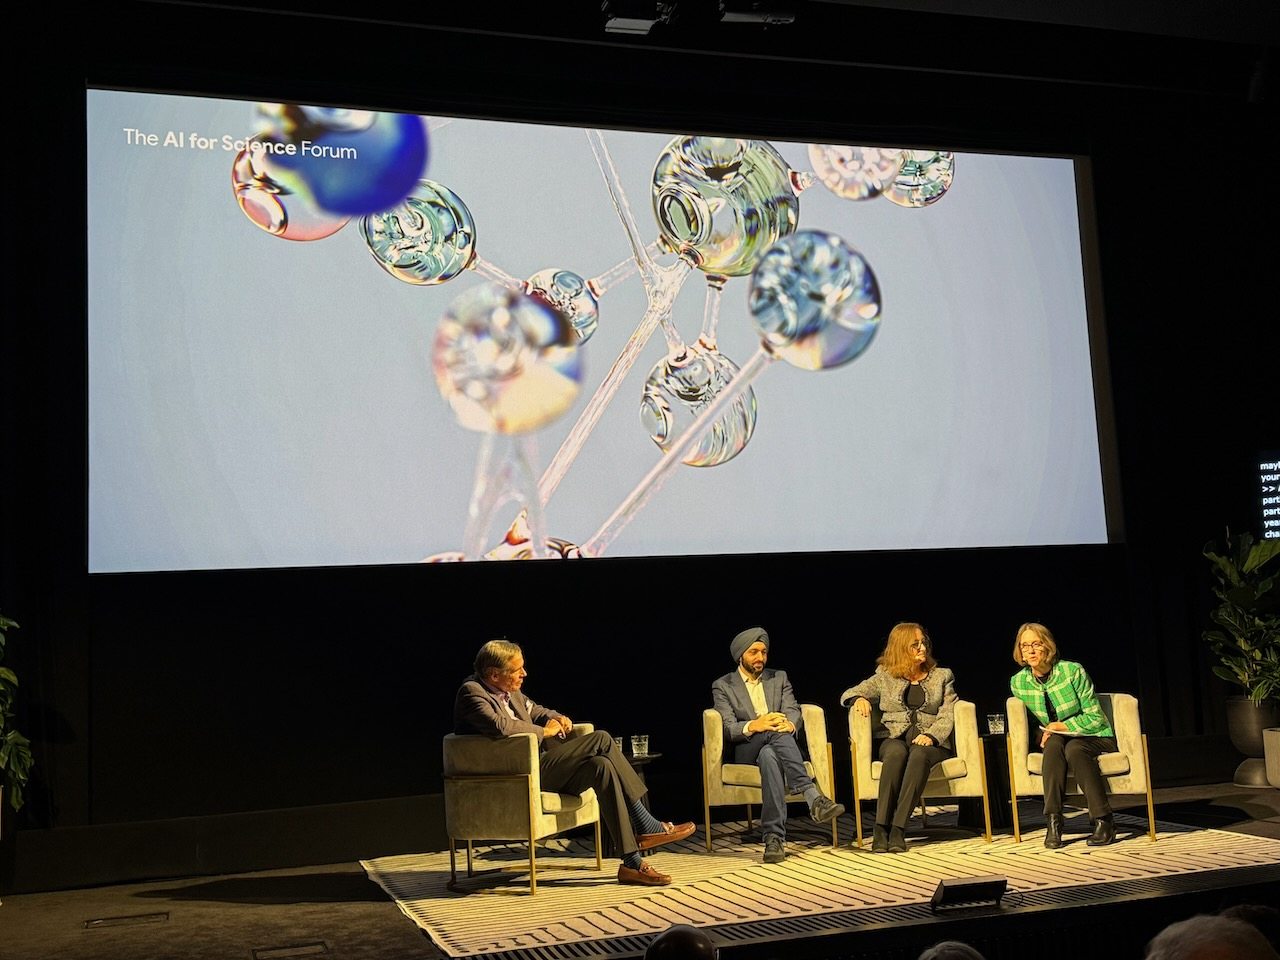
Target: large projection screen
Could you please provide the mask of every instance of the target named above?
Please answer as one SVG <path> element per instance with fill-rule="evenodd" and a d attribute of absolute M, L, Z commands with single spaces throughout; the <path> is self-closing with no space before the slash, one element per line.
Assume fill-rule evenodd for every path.
<path fill-rule="evenodd" d="M 404 283 L 374 262 L 356 217 L 332 235 L 304 243 L 273 236 L 252 223 L 237 204 L 231 179 L 236 147 L 261 124 L 255 103 L 91 88 L 87 93 L 89 450 L 89 572 L 408 563 L 462 548 L 483 436 L 460 425 L 432 375 L 433 341 L 440 318 L 465 291 L 490 281 L 473 268 L 434 286 Z M 938 201 L 914 210 L 880 198 L 847 200 L 820 183 L 799 191 L 797 229 L 834 233 L 865 257 L 879 285 L 882 309 L 876 337 L 856 360 L 811 372 L 774 359 L 752 383 L 758 414 L 750 441 L 737 457 L 713 467 L 679 466 L 610 544 L 605 556 L 695 555 L 1103 543 L 1107 534 L 1075 158 L 957 153 L 951 186 Z M 422 118 L 430 146 L 423 176 L 460 197 L 474 219 L 476 256 L 516 279 L 553 267 L 593 279 L 633 260 L 631 247 L 586 131 L 574 128 L 456 118 Z M 547 534 L 574 543 L 587 543 L 663 455 L 640 420 L 644 381 L 669 350 L 661 328 L 648 340 L 545 506 Z M 532 433 L 535 475 L 545 468 L 636 330 L 650 300 L 634 272 L 609 286 L 599 298 L 599 326 L 581 348 L 582 388 L 570 409 Z M 655 163 L 677 133 L 605 131 L 601 137 L 645 243 L 659 238 L 650 194 Z M 749 276 L 732 276 L 724 283 L 715 330 L 719 353 L 741 367 L 761 348 L 748 311 Z M 696 342 L 707 310 L 707 276 L 691 268 L 671 306 L 670 327 L 685 345 Z M 801 178 L 814 169 L 806 143 L 767 142 Z M 494 447 L 500 463 L 520 438 L 500 437 Z M 496 545 L 508 523 L 500 517 L 490 539 Z"/>

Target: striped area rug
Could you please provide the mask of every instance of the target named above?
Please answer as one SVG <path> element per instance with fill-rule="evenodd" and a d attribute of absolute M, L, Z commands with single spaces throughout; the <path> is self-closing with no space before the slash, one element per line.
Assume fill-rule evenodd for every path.
<path fill-rule="evenodd" d="M 781 864 L 763 865 L 758 838 L 743 838 L 744 823 L 716 824 L 714 852 L 708 855 L 701 830 L 682 843 L 667 845 L 649 856 L 655 867 L 673 876 L 673 885 L 656 889 L 616 884 L 617 861 L 605 861 L 605 872 L 556 869 L 568 863 L 595 865 L 589 842 L 556 840 L 539 845 L 539 893 L 529 897 L 526 873 L 496 873 L 465 879 L 465 852 L 458 857 L 461 892 L 448 891 L 448 852 L 395 856 L 361 862 L 367 872 L 446 955 L 460 957 L 657 933 L 678 922 L 707 927 L 765 918 L 782 918 L 928 902 L 940 880 L 1003 875 L 1010 894 L 1247 866 L 1280 865 L 1280 840 L 1159 823 L 1157 843 L 1146 837 L 1146 821 L 1119 815 L 1120 841 L 1108 847 L 1086 846 L 1087 816 L 1069 819 L 1065 847 L 1053 852 L 1042 847 L 1043 818 L 1025 817 L 1022 844 L 999 834 L 992 843 L 957 833 L 954 810 L 930 816 L 927 837 L 910 834 L 909 852 L 904 855 L 874 854 L 846 843 L 831 849 L 828 834 L 806 821 L 794 821 L 789 831 L 788 858 Z M 477 872 L 524 863 L 521 846 L 478 847 Z M 841 837 L 852 837 L 853 821 L 842 818 Z"/>

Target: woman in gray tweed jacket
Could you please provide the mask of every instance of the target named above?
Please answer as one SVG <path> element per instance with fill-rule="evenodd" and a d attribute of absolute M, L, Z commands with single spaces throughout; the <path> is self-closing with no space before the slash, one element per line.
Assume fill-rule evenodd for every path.
<path fill-rule="evenodd" d="M 863 716 L 869 715 L 873 704 L 879 708 L 883 726 L 873 734 L 880 741 L 879 756 L 882 766 L 872 845 L 872 852 L 906 852 L 905 826 L 933 766 L 954 755 L 953 728 L 956 697 L 953 672 L 936 664 L 928 634 L 920 624 L 906 622 L 897 624 L 890 633 L 875 674 L 841 694 L 841 706 L 853 705 Z"/>

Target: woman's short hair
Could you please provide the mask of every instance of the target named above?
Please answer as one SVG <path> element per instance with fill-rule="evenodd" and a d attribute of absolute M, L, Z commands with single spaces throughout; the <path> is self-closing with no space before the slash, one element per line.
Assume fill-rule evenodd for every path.
<path fill-rule="evenodd" d="M 889 674 L 896 677 L 904 677 L 915 672 L 917 664 L 911 652 L 912 645 L 915 643 L 917 630 L 923 636 L 926 647 L 926 659 L 924 665 L 926 672 L 936 667 L 937 663 L 933 656 L 931 640 L 927 631 L 921 624 L 913 622 L 900 622 L 892 628 L 888 636 L 884 650 L 876 662 Z"/>
<path fill-rule="evenodd" d="M 512 660 L 522 653 L 520 645 L 504 640 L 490 640 L 481 647 L 474 661 L 474 671 L 477 677 L 487 678 L 492 671 L 502 672 L 507 670 Z"/>
<path fill-rule="evenodd" d="M 1043 645 L 1045 650 L 1047 663 L 1050 668 L 1058 662 L 1058 649 L 1052 633 L 1047 627 L 1042 624 L 1034 622 L 1028 622 L 1019 627 L 1015 637 L 1013 652 L 1013 658 L 1020 667 L 1027 666 L 1021 650 L 1021 638 L 1024 632 L 1030 631 L 1038 638 Z"/>

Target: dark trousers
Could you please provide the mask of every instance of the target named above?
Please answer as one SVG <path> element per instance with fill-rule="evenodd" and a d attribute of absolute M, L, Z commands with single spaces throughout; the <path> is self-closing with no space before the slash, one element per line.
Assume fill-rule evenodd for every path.
<path fill-rule="evenodd" d="M 1117 750 L 1116 740 L 1111 737 L 1071 737 L 1051 735 L 1043 748 L 1042 774 L 1044 793 L 1044 814 L 1062 814 L 1068 769 L 1085 797 L 1091 818 L 1095 820 L 1111 814 L 1109 799 L 1097 759 L 1103 753 Z"/>
<path fill-rule="evenodd" d="M 884 738 L 878 754 L 882 764 L 876 815 L 876 825 L 905 828 L 913 809 L 934 765 L 952 756 L 952 751 L 940 746 L 922 746 L 897 738 Z"/>
<path fill-rule="evenodd" d="M 540 756 L 540 775 L 543 789 L 552 792 L 581 793 L 589 787 L 594 788 L 600 807 L 602 821 L 609 841 L 605 852 L 612 856 L 621 856 L 638 851 L 628 804 L 643 797 L 647 789 L 608 732 L 598 730 L 586 735 L 565 739 L 551 738 L 543 741 L 544 749 Z"/>
<path fill-rule="evenodd" d="M 741 764 L 756 764 L 760 770 L 762 790 L 761 829 L 762 836 L 776 835 L 785 837 L 787 818 L 786 797 L 789 787 L 792 792 L 803 794 L 813 785 L 795 734 L 774 731 L 753 734 L 746 742 L 737 744 L 734 749 L 734 762 Z"/>

